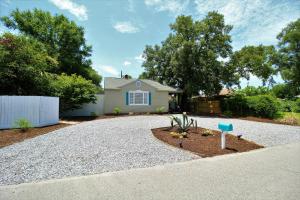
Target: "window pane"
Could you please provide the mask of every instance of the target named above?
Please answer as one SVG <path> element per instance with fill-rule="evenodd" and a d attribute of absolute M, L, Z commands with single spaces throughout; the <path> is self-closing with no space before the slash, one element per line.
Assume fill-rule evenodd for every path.
<path fill-rule="evenodd" d="M 129 93 L 129 98 L 130 96 L 129 100 L 129 104 L 134 104 L 134 94 L 133 93 Z"/>
<path fill-rule="evenodd" d="M 135 104 L 143 104 L 143 93 L 135 93 Z"/>
<path fill-rule="evenodd" d="M 148 101 L 149 97 L 148 99 L 148 93 L 146 91 L 144 94 L 144 104 L 148 105 Z"/>

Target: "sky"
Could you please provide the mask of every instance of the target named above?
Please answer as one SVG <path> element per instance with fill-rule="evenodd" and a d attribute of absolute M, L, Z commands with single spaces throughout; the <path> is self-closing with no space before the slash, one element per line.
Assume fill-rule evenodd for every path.
<path fill-rule="evenodd" d="M 217 11 L 221 13 L 225 16 L 225 22 L 233 26 L 231 33 L 233 50 L 237 50 L 246 45 L 277 45 L 276 35 L 289 23 L 300 17 L 300 0 L 0 0 L 0 16 L 5 16 L 15 9 L 25 10 L 37 8 L 51 12 L 53 14 L 63 14 L 84 28 L 87 44 L 92 45 L 93 51 L 91 58 L 93 62 L 93 68 L 97 70 L 103 77 L 119 77 L 122 69 L 123 74 L 128 74 L 136 78 L 144 70 L 141 66 L 143 61 L 142 53 L 146 45 L 160 44 L 166 38 L 170 32 L 169 24 L 173 23 L 178 15 L 192 15 L 195 20 L 202 20 L 209 11 Z M 242 87 L 247 84 L 256 86 L 261 85 L 261 81 L 253 76 L 249 82 L 242 80 Z M 0 23 L 0 34 L 8 30 Z M 281 83 L 281 79 L 279 76 L 274 79 Z"/>

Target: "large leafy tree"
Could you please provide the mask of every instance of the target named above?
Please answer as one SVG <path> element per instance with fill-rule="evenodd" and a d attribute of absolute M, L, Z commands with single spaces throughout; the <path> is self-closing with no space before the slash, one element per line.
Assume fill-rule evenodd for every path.
<path fill-rule="evenodd" d="M 277 37 L 279 41 L 278 48 L 279 46 L 279 57 L 280 55 L 279 64 L 279 69 L 282 76 L 285 81 L 286 81 L 293 87 L 299 91 L 300 85 L 300 19 L 295 20 L 297 21 L 291 23 L 281 31 Z"/>
<path fill-rule="evenodd" d="M 274 46 L 266 46 L 261 45 L 257 46 L 244 46 L 241 50 L 234 52 L 228 65 L 232 67 L 232 69 L 236 70 L 240 76 L 245 78 L 249 80 L 251 74 L 256 76 L 263 81 L 263 86 L 268 80 L 272 80 L 271 78 L 276 72 L 274 64 L 277 57 L 277 53 Z"/>
<path fill-rule="evenodd" d="M 21 36 L 16 36 L 9 33 L 0 36 L 0 95 L 49 95 L 50 92 L 49 87 L 49 76 L 48 72 L 57 69 L 57 63 L 55 59 L 48 55 L 47 51 L 44 45 L 40 42 L 30 37 L 19 35 Z"/>
<path fill-rule="evenodd" d="M 60 111 L 64 111 L 74 109 L 80 108 L 82 104 L 96 101 L 96 97 L 95 94 L 97 91 L 97 87 L 89 80 L 87 80 L 80 76 L 78 76 L 74 74 L 70 76 L 69 76 L 65 74 L 61 74 L 60 76 L 56 76 L 51 83 L 52 88 L 53 90 L 53 94 L 60 97 Z"/>
<path fill-rule="evenodd" d="M 23 11 L 17 10 L 12 11 L 10 15 L 0 18 L 6 27 L 17 30 L 21 33 L 31 36 L 44 44 L 50 56 L 57 59 L 58 63 L 58 66 L 53 72 L 58 74 L 63 73 L 70 75 L 75 73 L 82 76 L 88 80 L 92 80 L 94 84 L 99 85 L 102 78 L 91 66 L 92 62 L 89 58 L 92 51 L 92 47 L 86 44 L 86 41 L 84 37 L 84 29 L 78 26 L 72 21 L 69 20 L 62 15 L 57 15 L 53 16 L 49 13 L 38 9 Z"/>
<path fill-rule="evenodd" d="M 223 15 L 211 11 L 202 21 L 194 21 L 191 16 L 179 16 L 174 23 L 170 25 L 171 31 L 170 35 L 163 41 L 161 45 L 147 46 L 144 51 L 144 56 L 146 60 L 143 64 L 145 71 L 141 76 L 145 78 L 155 79 L 162 83 L 166 83 L 179 88 L 183 90 L 181 105 L 183 109 L 187 109 L 187 100 L 194 94 L 198 94 L 199 90 L 203 91 L 208 96 L 216 94 L 221 90 L 222 84 L 227 83 L 231 84 L 237 82 L 238 80 L 233 70 L 225 65 L 220 58 L 227 58 L 232 54 L 231 39 L 229 32 L 233 27 L 225 24 Z"/>

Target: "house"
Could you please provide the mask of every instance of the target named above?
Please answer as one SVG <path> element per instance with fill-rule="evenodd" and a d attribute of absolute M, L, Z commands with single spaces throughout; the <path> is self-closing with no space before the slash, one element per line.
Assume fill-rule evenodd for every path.
<path fill-rule="evenodd" d="M 122 113 L 137 112 L 155 112 L 158 107 L 164 107 L 167 112 L 169 108 L 169 104 L 170 94 L 178 93 L 178 91 L 174 88 L 164 85 L 152 80 L 142 79 L 115 78 L 111 77 L 106 77 L 104 80 L 104 114 L 112 113 L 114 112 L 114 108 L 119 107 Z"/>

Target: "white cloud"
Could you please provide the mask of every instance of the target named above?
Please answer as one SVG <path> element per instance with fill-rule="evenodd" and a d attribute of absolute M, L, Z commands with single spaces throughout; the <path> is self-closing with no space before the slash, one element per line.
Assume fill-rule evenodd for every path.
<path fill-rule="evenodd" d="M 134 26 L 131 22 L 126 21 L 124 22 L 118 22 L 113 26 L 115 30 L 119 31 L 117 32 L 126 33 L 135 33 L 140 31 L 138 27 Z"/>
<path fill-rule="evenodd" d="M 84 5 L 80 5 L 76 3 L 75 3 L 71 0 L 48 0 L 51 2 L 60 9 L 69 11 L 71 14 L 75 15 L 78 19 L 83 21 L 88 19 L 87 10 L 87 9 Z"/>
<path fill-rule="evenodd" d="M 139 54 L 141 55 L 137 56 L 134 58 L 136 61 L 141 63 L 145 61 L 145 58 L 143 58 L 143 54 Z"/>
<path fill-rule="evenodd" d="M 118 70 L 111 66 L 108 66 L 104 65 L 106 66 L 101 66 L 100 69 L 102 71 L 110 74 L 116 76 L 118 76 L 119 73 Z"/>
<path fill-rule="evenodd" d="M 170 12 L 174 14 L 179 14 L 185 11 L 189 3 L 189 0 L 145 0 L 144 2 L 146 6 L 150 7 L 154 7 L 156 11 L 166 11 Z"/>
<path fill-rule="evenodd" d="M 124 61 L 123 65 L 126 66 L 132 65 L 131 64 L 131 62 L 129 61 Z"/>
<path fill-rule="evenodd" d="M 276 43 L 276 35 L 290 22 L 300 17 L 300 1 L 277 1 L 275 2 L 271 0 L 230 0 L 226 1 L 222 0 L 212 0 L 208 1 L 204 0 L 194 0 L 198 16 L 203 17 L 210 11 L 217 11 L 224 15 L 226 23 L 233 25 L 233 29 L 231 33 L 233 36 L 233 46 L 238 49 L 245 45 L 257 45 L 261 43 L 268 45 Z"/>

